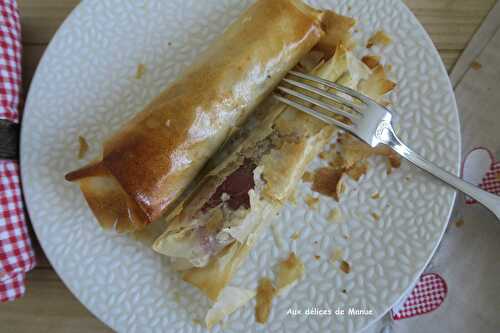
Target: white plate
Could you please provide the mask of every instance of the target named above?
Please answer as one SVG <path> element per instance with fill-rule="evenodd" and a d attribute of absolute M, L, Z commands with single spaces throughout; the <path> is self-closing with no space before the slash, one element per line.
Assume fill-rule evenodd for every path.
<path fill-rule="evenodd" d="M 81 3 L 60 29 L 43 58 L 32 84 L 24 116 L 21 147 L 22 174 L 26 200 L 36 233 L 53 266 L 70 289 L 90 311 L 115 330 L 131 332 L 200 332 L 204 329 L 193 323 L 193 319 L 202 319 L 208 303 L 197 290 L 186 285 L 169 269 L 167 261 L 133 239 L 101 232 L 76 185 L 63 181 L 63 174 L 84 164 L 76 159 L 79 134 L 87 138 L 91 148 L 88 159 L 98 156 L 101 141 L 138 111 L 180 73 L 251 1 L 227 0 L 196 1 L 192 0 L 86 0 Z M 446 226 L 455 195 L 453 191 L 406 164 L 391 176 L 385 176 L 385 165 L 376 159 L 369 174 L 358 184 L 350 182 L 340 206 L 347 222 L 339 225 L 326 223 L 326 217 L 335 204 L 331 199 L 322 198 L 318 210 L 308 209 L 301 199 L 312 192 L 302 183 L 297 207 L 288 206 L 276 223 L 285 241 L 285 249 L 278 250 L 269 229 L 235 279 L 233 284 L 254 288 L 259 277 L 271 275 L 271 267 L 292 249 L 306 262 L 307 277 L 286 296 L 276 300 L 269 323 L 264 327 L 255 324 L 253 302 L 231 316 L 225 323 L 225 332 L 270 331 L 350 332 L 358 331 L 387 311 L 415 281 L 437 247 Z M 394 66 L 394 78 L 398 83 L 398 89 L 393 95 L 394 109 L 399 115 L 402 138 L 427 157 L 455 173 L 458 169 L 460 141 L 458 117 L 453 93 L 440 58 L 429 38 L 410 11 L 398 0 L 319 0 L 310 2 L 318 7 L 334 9 L 357 18 L 359 22 L 357 38 L 364 41 L 376 30 L 382 28 L 395 39 L 393 45 L 380 52 L 386 61 Z M 286 313 L 289 307 L 305 310 L 309 307 L 337 309 L 362 308 L 374 311 L 372 316 L 290 316 Z M 341 248 L 353 271 L 346 275 L 327 259 L 334 248 Z M 134 79 L 138 63 L 146 64 L 146 73 L 141 80 Z M 299 231 L 300 239 L 292 242 L 289 235 Z M 381 214 L 381 221 L 374 222 L 371 212 Z M 370 199 L 374 191 L 381 194 L 381 200 Z M 321 255 L 319 262 L 313 259 L 313 255 Z"/>

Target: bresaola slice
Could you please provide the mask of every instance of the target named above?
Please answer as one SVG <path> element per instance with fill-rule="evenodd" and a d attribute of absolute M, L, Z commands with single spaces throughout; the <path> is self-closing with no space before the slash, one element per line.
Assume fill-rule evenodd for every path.
<path fill-rule="evenodd" d="M 235 210 L 241 207 L 248 209 L 250 208 L 250 204 L 249 191 L 255 187 L 255 183 L 253 177 L 253 172 L 257 166 L 250 159 L 246 159 L 240 167 L 226 178 L 222 184 L 218 186 L 216 191 L 202 208 L 201 210 L 205 212 L 211 208 L 217 207 L 224 201 L 230 209 Z"/>

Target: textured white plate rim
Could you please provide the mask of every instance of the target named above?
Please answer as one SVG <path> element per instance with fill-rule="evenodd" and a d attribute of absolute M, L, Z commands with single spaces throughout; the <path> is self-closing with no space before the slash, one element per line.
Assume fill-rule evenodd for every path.
<path fill-rule="evenodd" d="M 389 311 L 403 301 L 407 297 L 414 287 L 434 256 L 441 243 L 448 225 L 448 223 L 452 216 L 457 198 L 457 191 L 454 191 L 452 202 L 446 220 L 440 233 L 440 236 L 433 250 L 430 254 L 426 262 L 407 289 L 391 307 L 386 310 Z M 458 106 L 456 100 L 452 83 L 448 77 L 447 83 L 448 87 L 453 93 L 453 99 L 454 107 L 457 113 L 458 127 L 458 152 L 457 163 L 455 167 L 457 171 L 456 174 L 459 175 L 462 158 L 462 136 L 460 114 L 458 111 Z M 423 35 L 432 46 L 432 50 L 435 54 L 435 56 L 441 58 L 441 57 L 431 38 L 418 19 L 405 3 L 402 3 L 411 14 L 415 20 L 419 22 L 419 29 L 423 31 Z M 382 313 L 372 321 L 368 323 L 365 329 L 381 319 L 386 313 Z M 442 60 L 439 63 L 442 71 L 447 72 L 446 68 Z M 409 142 L 407 144 L 411 146 Z"/>
<path fill-rule="evenodd" d="M 63 279 L 63 275 L 53 264 L 52 260 L 48 255 L 46 257 L 51 266 L 66 287 L 76 299 L 85 306 L 86 309 L 103 323 L 109 327 L 105 320 L 100 316 L 98 312 L 93 310 L 80 300 L 77 293 L 70 284 Z M 72 18 L 82 5 L 83 1 L 73 8 L 69 14 L 64 20 L 52 38 L 44 52 L 39 62 L 39 64 L 43 63 L 47 55 L 47 51 L 58 37 Z M 21 122 L 20 138 L 21 143 L 19 148 L 20 152 L 19 156 L 22 158 L 23 143 L 22 143 L 24 135 L 23 134 L 26 130 L 25 122 Z M 28 104 L 30 100 L 30 95 L 32 94 L 32 90 L 30 89 L 27 94 L 25 107 L 24 110 L 28 110 Z M 26 210 L 31 220 L 30 206 L 29 202 L 25 197 L 24 201 L 26 206 Z M 22 162 L 21 161 L 20 176 L 22 187 L 24 186 Z M 38 239 L 38 235 L 37 228 L 33 222 L 31 224 Z M 36 70 L 31 82 L 34 82 L 39 74 Z M 39 243 L 44 253 L 46 253 L 43 243 L 40 239 Z M 23 113 L 22 117 L 26 117 L 26 113 Z"/>
<path fill-rule="evenodd" d="M 399 304 L 408 294 L 413 288 L 433 257 L 440 245 L 453 212 L 457 194 L 454 190 L 452 202 L 449 209 L 446 220 L 443 225 L 439 238 L 435 246 L 424 265 L 416 275 L 413 281 L 408 287 L 406 291 L 384 312 L 368 321 L 362 331 L 363 331 L 384 317 L 390 309 Z M 457 162 L 455 166 L 456 173 L 460 173 L 460 167 L 462 156 L 462 140 L 461 123 L 453 87 L 449 78 L 447 84 L 450 91 L 453 92 L 452 101 L 457 117 L 458 137 L 458 141 Z M 68 283 L 63 278 L 63 274 L 52 264 L 52 260 L 48 255 L 47 258 L 54 270 L 61 279 L 65 285 L 70 291 L 86 308 L 92 314 L 102 322 L 111 328 L 101 314 L 93 308 L 88 306 L 79 298 L 76 290 Z M 40 64 L 44 62 L 47 55 L 47 51 L 55 40 L 60 36 L 75 15 L 83 5 L 84 0 L 75 7 L 65 19 L 54 35 L 46 50 L 40 60 Z M 418 27 L 422 32 L 422 34 L 429 44 L 432 45 L 432 51 L 436 57 L 441 58 L 439 53 L 429 35 L 413 13 L 401 0 L 402 4 L 414 19 L 419 22 Z M 21 135 L 20 156 L 22 159 L 23 141 L 24 136 L 23 134 L 26 130 L 25 122 L 21 122 Z M 27 94 L 25 110 L 27 110 L 32 93 L 31 89 Z M 24 186 L 24 182 L 23 178 L 24 170 L 21 161 L 20 176 L 22 185 Z M 26 209 L 31 218 L 29 200 L 25 199 Z M 444 73 L 448 73 L 441 59 L 438 63 Z M 33 77 L 32 82 L 36 80 L 40 71 L 36 71 Z M 36 224 L 32 224 L 34 230 L 38 237 L 37 227 Z M 45 250 L 42 241 L 38 242 L 45 253 Z M 23 119 L 27 114 L 23 113 Z"/>

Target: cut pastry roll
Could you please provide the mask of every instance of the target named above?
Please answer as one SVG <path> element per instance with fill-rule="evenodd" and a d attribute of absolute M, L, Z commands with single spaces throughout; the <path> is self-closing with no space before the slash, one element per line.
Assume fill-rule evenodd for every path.
<path fill-rule="evenodd" d="M 178 214 L 170 221 L 166 230 L 153 244 L 154 250 L 171 258 L 175 268 L 180 271 L 183 280 L 195 286 L 217 305 L 233 277 L 259 239 L 261 235 L 293 194 L 308 165 L 332 139 L 337 129 L 301 112 L 277 102 L 269 102 L 257 111 L 254 118 L 240 132 L 233 145 L 221 151 L 216 159 L 218 165 L 200 181 L 196 188 L 179 206 Z M 321 58 L 314 54 L 304 60 L 308 68 L 315 67 L 308 73 L 359 90 L 361 86 L 372 94 L 371 98 L 380 99 L 379 93 L 384 94 L 388 91 L 378 86 L 387 84 L 377 71 L 373 71 L 340 43 L 327 59 L 327 52 Z M 311 59 L 316 59 L 316 66 L 311 66 Z"/>
<path fill-rule="evenodd" d="M 292 194 L 307 166 L 330 140 L 336 129 L 294 109 L 275 103 L 267 109 L 258 112 L 265 115 L 252 128 L 247 129 L 246 138 L 222 163 L 203 179 L 193 194 L 183 202 L 181 212 L 172 220 L 164 233 L 155 241 L 153 248 L 158 252 L 174 258 L 176 267 L 181 270 L 184 279 L 198 287 L 214 300 L 231 279 L 237 268 L 256 242 L 260 234 Z M 332 81 L 338 81 L 356 89 L 361 78 L 368 78 L 372 71 L 340 45 L 332 57 L 313 70 L 313 74 Z"/>

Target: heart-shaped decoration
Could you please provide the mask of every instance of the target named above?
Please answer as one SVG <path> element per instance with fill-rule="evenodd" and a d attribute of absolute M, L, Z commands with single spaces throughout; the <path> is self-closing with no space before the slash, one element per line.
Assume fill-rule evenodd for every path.
<path fill-rule="evenodd" d="M 440 275 L 434 273 L 430 274 L 426 274 L 422 275 L 419 281 L 414 288 L 409 296 L 397 310 L 393 309 L 392 316 L 394 320 L 398 320 L 405 319 L 431 312 L 439 308 L 445 299 L 448 291 L 446 282 Z"/>
<path fill-rule="evenodd" d="M 481 147 L 473 150 L 466 155 L 462 168 L 462 175 L 463 179 L 493 194 L 500 195 L 500 162 L 495 161 L 493 154 L 487 149 Z M 466 204 L 474 204 L 477 202 L 473 199 L 466 196 Z"/>

